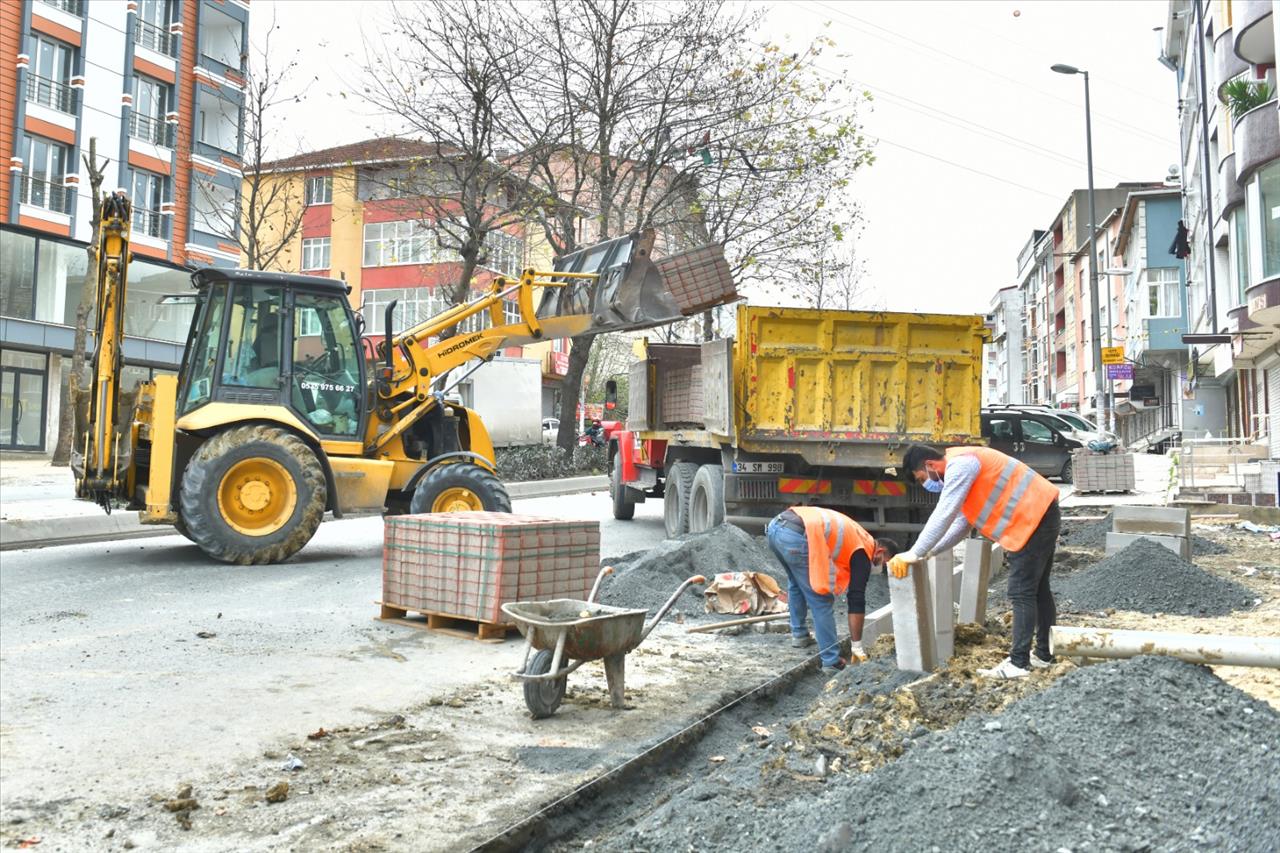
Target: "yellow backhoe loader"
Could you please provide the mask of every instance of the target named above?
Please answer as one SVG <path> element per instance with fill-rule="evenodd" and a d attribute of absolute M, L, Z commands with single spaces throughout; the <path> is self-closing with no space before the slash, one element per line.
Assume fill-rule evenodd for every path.
<path fill-rule="evenodd" d="M 722 252 L 714 246 L 655 261 L 650 259 L 653 231 L 626 235 L 557 259 L 552 271 L 525 270 L 517 281 L 498 277 L 482 296 L 396 334 L 392 329 L 393 303 L 386 310 L 385 335 L 366 359 L 361 317 L 352 311 L 345 282 L 312 276 L 232 269 L 201 269 L 192 279 L 195 308 L 179 375 L 157 377 L 124 394 L 120 386 L 132 209 L 124 193 L 105 195 L 97 254 L 96 344 L 91 387 L 79 412 L 73 464 L 79 498 L 138 510 L 142 523 L 171 524 L 209 555 L 230 563 L 257 564 L 283 561 L 307 544 L 325 515 L 367 512 L 511 511 L 510 497 L 496 475 L 492 441 L 476 412 L 445 400 L 454 386 L 502 348 L 552 337 L 657 326 L 736 298 Z M 520 320 L 509 322 L 503 308 L 514 300 Z"/>

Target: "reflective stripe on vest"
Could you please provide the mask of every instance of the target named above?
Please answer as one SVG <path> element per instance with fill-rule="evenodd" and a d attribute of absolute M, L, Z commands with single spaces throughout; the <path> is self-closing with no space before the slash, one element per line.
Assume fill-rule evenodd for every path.
<path fill-rule="evenodd" d="M 875 540 L 867 531 L 850 518 L 832 510 L 806 506 L 797 506 L 790 509 L 804 524 L 809 557 L 808 572 L 809 585 L 817 594 L 842 594 L 847 590 L 850 578 L 850 559 L 855 551 L 863 550 L 870 560 L 874 555 Z"/>
<path fill-rule="evenodd" d="M 948 461 L 964 455 L 975 457 L 979 464 L 980 471 L 962 505 L 963 515 L 981 534 L 999 543 L 1010 553 L 1021 550 L 1037 527 L 1045 512 L 1058 497 L 1058 491 L 1054 486 L 1023 463 L 991 448 L 983 447 L 956 447 L 946 451 Z"/>

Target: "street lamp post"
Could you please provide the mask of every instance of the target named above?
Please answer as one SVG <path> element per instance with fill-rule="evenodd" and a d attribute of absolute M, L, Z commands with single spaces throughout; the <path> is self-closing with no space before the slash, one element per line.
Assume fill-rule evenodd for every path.
<path fill-rule="evenodd" d="M 1094 185 L 1089 80 L 1088 72 L 1067 64 L 1056 64 L 1050 67 L 1053 72 L 1070 75 L 1081 74 L 1084 79 L 1088 184 L 1090 267 L 1090 296 L 1092 303 L 1092 341 L 1098 420 L 1100 425 L 1105 422 L 1106 407 L 1105 390 L 1106 385 L 1104 368 L 1101 359 L 1101 329 L 1098 284 L 1098 266 L 1096 241 L 1097 225 Z"/>

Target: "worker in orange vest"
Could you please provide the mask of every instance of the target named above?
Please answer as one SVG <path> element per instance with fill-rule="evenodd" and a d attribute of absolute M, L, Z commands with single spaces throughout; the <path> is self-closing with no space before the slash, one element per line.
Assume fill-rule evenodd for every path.
<path fill-rule="evenodd" d="M 1005 549 L 1009 564 L 1008 594 L 1013 606 L 1012 646 L 1009 656 L 994 668 L 978 671 L 984 676 L 1009 679 L 1027 676 L 1031 667 L 1042 668 L 1050 666 L 1049 633 L 1056 620 L 1056 609 L 1049 581 L 1061 521 L 1057 488 L 1022 462 L 989 447 L 953 447 L 942 453 L 931 447 L 916 445 L 907 450 L 902 461 L 906 476 L 940 497 L 937 505 L 911 549 L 896 556 L 889 564 L 894 577 L 905 577 L 910 565 L 953 548 L 973 528 Z M 1031 648 L 1034 633 L 1035 649 Z"/>
<path fill-rule="evenodd" d="M 840 670 L 848 663 L 840 654 L 833 610 L 835 595 L 846 594 L 852 658 L 860 661 L 868 658 L 861 644 L 865 612 L 865 594 L 870 572 L 882 570 L 887 560 L 900 550 L 893 540 L 873 537 L 853 519 L 833 510 L 807 506 L 796 506 L 784 511 L 771 521 L 766 530 L 766 538 L 785 569 L 789 579 L 788 598 L 792 644 L 798 648 L 813 645 L 815 641 L 806 626 L 806 617 L 811 610 L 822 666 Z"/>

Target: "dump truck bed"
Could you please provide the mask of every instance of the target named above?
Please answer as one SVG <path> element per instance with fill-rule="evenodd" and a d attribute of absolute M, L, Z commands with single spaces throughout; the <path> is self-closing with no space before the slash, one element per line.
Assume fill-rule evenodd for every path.
<path fill-rule="evenodd" d="M 986 331 L 978 316 L 745 307 L 738 312 L 738 332 L 733 351 L 736 406 L 736 437 L 741 441 L 871 442 L 957 444 L 980 437 L 981 357 Z"/>

